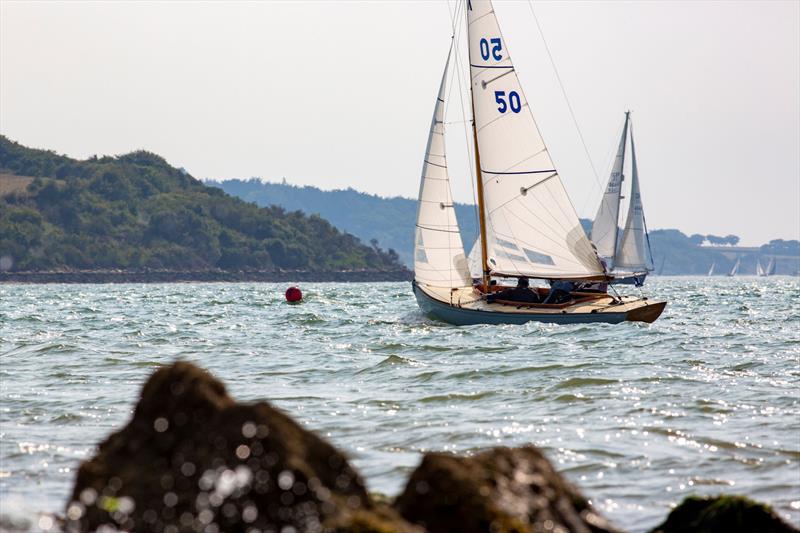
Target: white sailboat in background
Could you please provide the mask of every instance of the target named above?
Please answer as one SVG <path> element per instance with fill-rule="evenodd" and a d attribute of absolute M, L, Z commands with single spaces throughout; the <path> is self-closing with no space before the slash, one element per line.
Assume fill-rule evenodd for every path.
<path fill-rule="evenodd" d="M 582 227 L 536 124 L 510 57 L 490 0 L 470 0 L 459 5 L 466 11 L 470 90 L 473 116 L 472 126 L 480 233 L 478 253 L 480 283 L 473 286 L 453 207 L 444 141 L 444 107 L 447 72 L 451 65 L 449 55 L 434 109 L 422 171 L 415 243 L 415 278 L 413 289 L 419 305 L 427 314 L 454 324 L 548 322 L 564 323 L 641 321 L 652 322 L 661 314 L 667 302 L 633 297 L 614 298 L 603 291 L 569 290 L 560 295 L 566 297 L 556 303 L 548 303 L 557 292 L 546 288 L 531 289 L 540 302 L 528 303 L 492 299 L 499 288 L 495 282 L 508 278 L 558 280 L 575 287 L 572 283 L 602 282 L 610 280 Z M 628 230 L 630 242 L 635 243 L 638 222 Z M 454 35 L 453 47 L 459 43 Z"/>
<path fill-rule="evenodd" d="M 609 271 L 616 279 L 611 283 L 624 283 L 642 286 L 647 275 L 654 269 L 641 196 L 630 111 L 625 114 L 625 120 L 619 145 L 607 186 L 600 203 L 592 228 L 590 237 L 597 249 L 597 253 L 604 260 Z M 628 135 L 630 136 L 631 154 L 631 188 L 628 212 L 621 239 L 619 237 L 619 214 L 622 195 L 623 174 Z"/>
<path fill-rule="evenodd" d="M 732 277 L 737 275 L 740 266 L 740 262 L 741 262 L 740 258 L 737 258 L 737 259 L 731 270 L 728 274 L 728 277 Z"/>
<path fill-rule="evenodd" d="M 771 276 L 775 275 L 776 267 L 776 262 L 774 257 L 772 257 L 769 261 L 766 268 L 765 267 L 764 275 L 767 276 Z"/>
<path fill-rule="evenodd" d="M 775 274 L 776 266 L 775 258 L 771 257 L 768 262 L 766 267 L 762 267 L 760 260 L 760 258 L 757 262 L 756 274 L 761 277 L 771 276 Z"/>
<path fill-rule="evenodd" d="M 712 264 L 708 272 L 707 276 L 711 276 L 714 275 L 715 267 L 715 262 L 712 262 Z"/>

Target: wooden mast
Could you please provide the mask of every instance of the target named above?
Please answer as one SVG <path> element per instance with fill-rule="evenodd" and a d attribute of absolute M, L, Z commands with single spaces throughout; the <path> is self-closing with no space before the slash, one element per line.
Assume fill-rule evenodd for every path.
<path fill-rule="evenodd" d="M 482 281 L 484 293 L 489 293 L 490 270 L 488 263 L 487 240 L 484 201 L 484 192 L 482 178 L 475 112 L 474 96 L 471 66 L 469 70 L 473 134 L 476 171 L 478 212 L 481 250 Z M 468 9 L 464 11 L 467 18 L 467 43 L 469 63 L 472 64 L 471 57 L 471 49 L 469 35 L 469 23 L 467 11 L 472 9 L 471 5 L 467 3 Z"/>
<path fill-rule="evenodd" d="M 473 101 L 473 129 L 477 184 L 477 197 L 478 205 L 481 251 L 482 281 L 485 293 L 489 293 L 489 285 L 490 271 L 488 263 L 488 259 L 486 229 L 483 186 L 477 137 L 477 131 L 475 123 L 474 106 Z"/>

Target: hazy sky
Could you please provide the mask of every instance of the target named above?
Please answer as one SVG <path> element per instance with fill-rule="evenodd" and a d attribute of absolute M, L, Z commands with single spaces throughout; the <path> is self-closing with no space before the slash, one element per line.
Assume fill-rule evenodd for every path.
<path fill-rule="evenodd" d="M 199 178 L 261 177 L 329 188 L 350 187 L 383 195 L 416 196 L 431 113 L 450 40 L 452 2 L 222 2 L 1 2 L 0 7 L 0 132 L 24 144 L 82 158 L 95 154 L 119 154 L 141 148 L 155 152 Z M 533 3 L 600 177 L 605 182 L 625 109 L 633 109 L 643 199 L 650 229 L 675 227 L 689 233 L 736 233 L 747 243 L 800 236 L 800 2 L 570 2 Z M 552 69 L 527 1 L 495 3 L 506 42 L 553 158 L 581 216 L 593 217 L 601 195 Z M 472 189 L 465 175 L 463 124 L 451 124 L 448 137 L 455 194 L 459 201 L 472 201 Z"/>

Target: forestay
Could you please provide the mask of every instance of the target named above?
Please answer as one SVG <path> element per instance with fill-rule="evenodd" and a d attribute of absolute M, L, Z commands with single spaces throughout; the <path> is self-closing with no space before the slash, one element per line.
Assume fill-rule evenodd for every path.
<path fill-rule="evenodd" d="M 603 275 L 603 269 L 584 231 L 546 148 L 521 87 L 492 7 L 490 0 L 472 0 L 467 3 L 469 51 L 474 113 L 483 189 L 487 240 L 487 263 L 492 274 L 497 275 L 549 278 L 583 278 Z"/>
<path fill-rule="evenodd" d="M 631 194 L 629 202 L 629 208 L 625 227 L 614 264 L 614 269 L 624 269 L 639 272 L 651 270 L 648 260 L 648 250 L 647 233 L 641 196 L 633 135 L 633 128 L 631 124 L 631 155 L 632 159 L 631 178 Z"/>
<path fill-rule="evenodd" d="M 444 132 L 444 100 L 446 80 L 449 64 L 448 56 L 434 111 L 423 165 L 419 196 L 415 241 L 414 266 L 416 281 L 438 287 L 461 287 L 470 286 L 471 282 L 462 243 L 452 197 L 446 159 Z"/>
<path fill-rule="evenodd" d="M 596 245 L 598 255 L 608 260 L 610 268 L 615 262 L 617 247 L 619 213 L 625 154 L 629 115 L 627 112 L 617 153 L 607 186 L 594 220 L 591 232 L 591 240 Z"/>

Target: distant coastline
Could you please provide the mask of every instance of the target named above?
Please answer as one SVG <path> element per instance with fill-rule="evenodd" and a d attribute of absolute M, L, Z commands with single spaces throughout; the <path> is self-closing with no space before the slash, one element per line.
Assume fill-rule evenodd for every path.
<path fill-rule="evenodd" d="M 417 213 L 417 199 L 396 197 L 386 198 L 352 189 L 340 190 L 324 190 L 310 186 L 295 186 L 285 181 L 277 183 L 251 177 L 251 179 L 205 180 L 204 184 L 220 188 L 229 194 L 263 207 L 278 206 L 289 212 L 300 211 L 308 215 L 317 214 L 339 229 L 358 237 L 362 242 L 394 250 L 406 267 L 413 268 L 415 243 L 414 227 Z M 656 272 L 668 275 L 706 275 L 714 264 L 716 274 L 729 273 L 736 261 L 740 259 L 740 273 L 756 275 L 759 260 L 764 268 L 773 259 L 777 275 L 794 275 L 800 268 L 800 241 L 776 239 L 759 246 L 739 246 L 739 237 L 735 235 L 686 234 L 676 229 L 651 229 L 649 235 L 652 251 L 652 266 Z M 454 207 L 461 232 L 462 242 L 467 252 L 473 247 L 478 232 L 475 205 L 454 203 Z M 587 235 L 591 233 L 592 221 L 583 218 L 581 222 Z"/>
<path fill-rule="evenodd" d="M 76 271 L 56 271 L 0 272 L 0 284 L 9 283 L 49 284 L 66 283 L 72 284 L 81 283 L 99 284 L 108 283 L 162 283 L 185 282 L 392 282 L 411 281 L 412 273 L 407 270 L 392 270 L 388 271 L 372 270 L 332 271 L 293 271 L 289 270 L 267 271 L 235 271 L 213 270 L 186 271 L 156 270 L 129 271 L 121 270 L 78 270 Z"/>
<path fill-rule="evenodd" d="M 224 283 L 252 282 L 275 283 L 283 282 L 332 283 L 409 282 L 413 280 L 413 273 L 409 270 L 377 271 L 220 271 L 175 271 L 163 270 L 141 271 L 103 270 L 86 270 L 84 271 L 56 271 L 0 272 L 0 284 L 94 284 L 155 283 L 182 283 L 191 282 Z M 677 277 L 707 277 L 702 275 L 683 274 Z M 713 278 L 726 278 L 723 274 Z"/>

